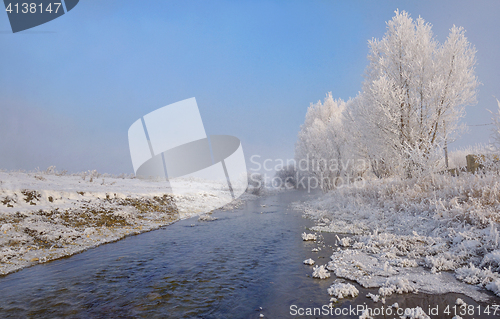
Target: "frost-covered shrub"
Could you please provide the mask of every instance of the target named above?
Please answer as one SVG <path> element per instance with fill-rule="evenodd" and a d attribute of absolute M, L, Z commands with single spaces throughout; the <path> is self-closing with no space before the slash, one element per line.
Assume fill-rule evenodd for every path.
<path fill-rule="evenodd" d="M 43 173 L 47 175 L 50 175 L 63 176 L 67 174 L 67 170 L 57 171 L 56 166 L 49 166 Z"/>
<path fill-rule="evenodd" d="M 203 214 L 199 216 L 198 221 L 214 221 L 218 219 L 218 218 L 211 216 L 213 215 L 207 214 Z"/>
<path fill-rule="evenodd" d="M 500 277 L 498 273 L 491 270 L 491 267 L 485 268 L 481 268 L 477 267 L 470 263 L 469 265 L 458 269 L 455 271 L 455 275 L 458 279 L 470 284 L 482 286 L 491 291 L 500 297 Z"/>
<path fill-rule="evenodd" d="M 489 283 L 485 285 L 485 288 L 491 291 L 497 295 L 498 296 L 500 296 L 500 279 L 496 279 L 496 280 Z"/>
<path fill-rule="evenodd" d="M 484 268 L 482 269 L 473 265 L 471 262 L 469 265 L 458 269 L 455 271 L 455 275 L 458 279 L 470 284 L 477 285 L 481 285 L 483 286 L 491 282 L 495 281 L 499 279 L 499 274 L 491 271 L 491 268 Z"/>
<path fill-rule="evenodd" d="M 325 265 L 316 265 L 318 266 L 314 266 L 313 271 L 313 275 L 312 273 L 313 278 L 324 279 L 326 279 L 330 277 L 330 273 L 329 272 L 326 268 Z"/>
<path fill-rule="evenodd" d="M 295 188 L 297 185 L 297 179 L 296 181 L 297 173 L 294 165 L 289 165 L 285 167 L 284 167 L 276 172 L 275 177 L 279 180 L 282 187 L 289 188 Z"/>
<path fill-rule="evenodd" d="M 57 167 L 53 166 L 49 166 L 46 170 L 45 173 L 48 175 L 54 175 L 56 170 L 54 169 Z"/>
<path fill-rule="evenodd" d="M 464 147 L 453 150 L 448 153 L 449 163 L 449 168 L 457 168 L 461 169 L 467 167 L 467 163 L 466 156 L 472 154 L 486 154 L 490 152 L 491 148 L 485 145 L 481 144 L 477 144 L 472 146 Z"/>
<path fill-rule="evenodd" d="M 343 247 L 347 247 L 351 246 L 351 239 L 348 237 L 343 237 L 341 240 L 337 235 L 337 238 L 339 245 Z"/>
<path fill-rule="evenodd" d="M 404 315 L 399 317 L 402 319 L 431 319 L 421 307 L 418 306 L 414 308 L 406 308 L 404 311 Z"/>
<path fill-rule="evenodd" d="M 308 234 L 304 232 L 301 236 L 304 241 L 316 241 L 317 239 L 317 238 L 316 234 Z"/>
<path fill-rule="evenodd" d="M 481 263 L 481 266 L 488 266 L 493 267 L 494 270 L 499 271 L 500 269 L 500 250 L 495 250 L 485 255 Z"/>
<path fill-rule="evenodd" d="M 388 296 L 393 294 L 394 293 L 402 294 L 416 291 L 416 289 L 413 284 L 408 281 L 408 279 L 404 278 L 393 278 L 395 277 L 388 279 L 385 284 L 381 287 L 379 289 L 379 295 L 384 296 Z"/>
<path fill-rule="evenodd" d="M 449 253 L 443 253 L 445 254 L 440 254 L 436 256 L 426 256 L 425 259 L 425 265 L 429 268 L 431 268 L 431 272 L 434 273 L 442 271 L 453 270 L 456 268 L 456 265 Z"/>
<path fill-rule="evenodd" d="M 338 299 L 342 299 L 348 297 L 356 297 L 359 293 L 359 292 L 355 286 L 349 283 L 334 282 L 327 290 L 329 294 L 330 295 L 335 297 Z"/>
<path fill-rule="evenodd" d="M 265 189 L 265 181 L 262 175 L 254 172 L 255 173 L 248 173 L 248 185 L 247 192 L 256 195 L 262 195 Z"/>
<path fill-rule="evenodd" d="M 311 258 L 304 260 L 304 261 L 303 263 L 307 265 L 314 265 L 315 263 L 316 262 L 312 259 Z"/>
<path fill-rule="evenodd" d="M 91 170 L 84 172 L 80 173 L 80 175 L 84 181 L 88 176 L 89 178 L 89 182 L 94 182 L 92 181 L 100 175 L 96 170 L 89 171 Z"/>
<path fill-rule="evenodd" d="M 493 172 L 498 174 L 500 171 L 500 154 L 495 152 L 493 149 L 490 149 L 479 155 L 474 155 L 474 159 L 479 165 L 479 171 L 476 171 L 476 173 L 480 172 L 483 173 L 486 171 Z"/>

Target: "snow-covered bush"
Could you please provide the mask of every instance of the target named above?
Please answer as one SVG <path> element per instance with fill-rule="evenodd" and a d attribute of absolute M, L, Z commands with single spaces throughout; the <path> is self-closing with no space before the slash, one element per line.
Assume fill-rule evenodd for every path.
<path fill-rule="evenodd" d="M 426 312 L 420 307 L 418 306 L 414 308 L 405 308 L 404 315 L 399 317 L 402 319 L 430 319 L 431 317 L 426 314 Z"/>
<path fill-rule="evenodd" d="M 335 282 L 327 289 L 329 295 L 333 296 L 338 299 L 342 299 L 348 297 L 356 297 L 359 293 L 358 289 L 353 285 L 349 283 Z"/>
<path fill-rule="evenodd" d="M 486 289 L 490 290 L 498 296 L 500 296 L 500 276 L 498 272 L 493 272 L 491 267 L 486 268 L 482 268 L 476 267 L 471 263 L 469 265 L 458 269 L 455 271 L 455 275 L 458 279 L 470 284 L 481 286 L 485 287 Z"/>
<path fill-rule="evenodd" d="M 248 176 L 248 185 L 247 192 L 256 195 L 262 195 L 264 191 L 265 187 L 265 181 L 262 175 L 258 173 L 250 173 L 249 171 Z"/>
<path fill-rule="evenodd" d="M 312 277 L 315 278 L 322 279 L 326 279 L 330 277 L 330 272 L 326 269 L 325 265 L 316 265 L 318 266 L 314 266 L 313 271 Z"/>
<path fill-rule="evenodd" d="M 460 268 L 455 271 L 455 275 L 458 279 L 470 284 L 483 286 L 500 279 L 499 278 L 499 274 L 491 271 L 491 268 L 482 268 L 476 267 L 471 263 L 468 265 Z"/>
<path fill-rule="evenodd" d="M 279 180 L 281 185 L 286 188 L 293 188 L 297 187 L 297 178 L 296 180 L 297 174 L 296 169 L 294 165 L 288 165 L 277 171 L 276 170 L 275 179 Z"/>
<path fill-rule="evenodd" d="M 489 283 L 485 285 L 485 288 L 491 291 L 497 295 L 498 296 L 500 296 L 500 279 L 496 279 L 496 280 Z"/>
<path fill-rule="evenodd" d="M 343 247 L 347 247 L 351 246 L 351 238 L 347 237 L 343 237 L 341 240 L 337 235 L 338 244 Z"/>
<path fill-rule="evenodd" d="M 43 173 L 47 175 L 50 175 L 63 176 L 67 174 L 67 170 L 57 171 L 56 166 L 49 166 Z"/>
<path fill-rule="evenodd" d="M 388 280 L 387 280 L 385 284 L 383 286 L 379 288 L 379 295 L 384 296 L 388 296 L 393 294 L 396 293 L 400 294 L 412 292 L 416 291 L 415 287 L 405 278 L 392 278 Z"/>
<path fill-rule="evenodd" d="M 336 189 L 321 197 L 303 204 L 297 204 L 296 208 L 301 208 L 319 223 L 310 230 L 354 234 L 349 246 L 334 252 L 327 267 L 338 277 L 355 280 L 362 284 L 367 281 L 367 276 L 375 275 L 380 271 L 385 275 L 396 275 L 390 267 L 403 271 L 402 267 L 415 267 L 420 264 L 435 273 L 442 271 L 454 271 L 457 278 L 463 282 L 484 287 L 500 294 L 500 273 L 500 234 L 498 224 L 500 220 L 500 180 L 495 172 L 486 171 L 481 174 L 464 173 L 457 177 L 444 174 L 438 174 L 423 178 L 415 179 L 391 178 L 370 180 L 363 189 Z M 408 290 L 409 286 L 404 283 L 388 282 L 378 294 L 382 297 L 386 294 Z M 377 256 L 374 261 L 366 255 Z M 410 286 L 418 287 L 409 282 Z"/>
<path fill-rule="evenodd" d="M 307 265 L 314 265 L 315 263 L 316 262 L 312 259 L 310 258 L 303 261 L 303 263 Z"/>
<path fill-rule="evenodd" d="M 301 236 L 304 241 L 316 241 L 317 239 L 317 238 L 316 234 L 308 234 L 304 232 Z"/>
<path fill-rule="evenodd" d="M 457 267 L 454 261 L 448 253 L 443 253 L 445 254 L 440 254 L 436 256 L 426 256 L 425 259 L 425 266 L 429 268 L 431 268 L 431 272 L 436 273 L 442 271 L 453 270 Z"/>
<path fill-rule="evenodd" d="M 495 250 L 485 255 L 481 263 L 481 266 L 489 266 L 494 267 L 495 272 L 500 270 L 500 250 Z"/>
<path fill-rule="evenodd" d="M 203 214 L 199 216 L 198 221 L 214 221 L 218 219 L 217 217 L 214 217 L 210 214 Z"/>

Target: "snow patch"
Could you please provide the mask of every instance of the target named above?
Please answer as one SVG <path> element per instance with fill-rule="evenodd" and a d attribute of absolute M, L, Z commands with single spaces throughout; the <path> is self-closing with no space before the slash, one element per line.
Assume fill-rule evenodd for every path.
<path fill-rule="evenodd" d="M 303 242 L 304 241 L 316 241 L 317 239 L 317 238 L 316 234 L 312 234 L 310 233 L 308 234 L 304 232 L 302 235 Z"/>
<path fill-rule="evenodd" d="M 203 214 L 199 216 L 198 221 L 213 221 L 217 220 L 217 218 L 212 216 L 213 215 L 207 214 Z"/>
<path fill-rule="evenodd" d="M 421 307 L 418 306 L 414 308 L 406 308 L 403 316 L 400 316 L 401 319 L 430 319 L 430 318 Z"/>
<path fill-rule="evenodd" d="M 310 230 L 354 235 L 337 239 L 339 247 L 332 254 L 327 268 L 338 277 L 355 281 L 367 288 L 383 287 L 387 280 L 393 278 L 406 278 L 417 291 L 441 294 L 451 292 L 465 294 L 478 301 L 486 301 L 490 298 L 477 285 L 500 295 L 500 244 L 499 219 L 500 204 L 498 200 L 500 190 L 497 173 L 486 172 L 482 175 L 462 174 L 458 177 L 443 175 L 424 176 L 418 179 L 401 179 L 397 178 L 367 179 L 363 188 L 338 188 L 310 201 L 293 203 L 294 209 L 301 209 L 306 217 L 315 219 L 317 224 Z"/>
<path fill-rule="evenodd" d="M 303 263 L 307 265 L 314 265 L 315 263 L 316 262 L 312 259 L 310 258 L 303 261 Z"/>
<path fill-rule="evenodd" d="M 341 299 L 349 297 L 354 297 L 358 296 L 359 292 L 355 286 L 349 283 L 335 282 L 327 289 L 328 295 L 333 296 L 338 299 Z"/>
<path fill-rule="evenodd" d="M 418 292 L 418 289 L 415 288 L 414 284 L 410 283 L 408 279 L 404 278 L 397 278 L 394 277 L 387 280 L 382 287 L 379 288 L 379 294 L 384 297 L 392 295 L 393 293 L 404 294 L 402 293 Z"/>
<path fill-rule="evenodd" d="M 217 208 L 227 209 L 238 207 L 244 200 L 257 198 L 249 194 L 244 194 L 238 199 L 232 202 L 225 185 L 215 183 L 209 184 L 193 179 L 179 179 L 179 195 L 167 194 L 168 189 L 165 181 L 158 181 L 102 175 L 94 171 L 77 175 L 68 175 L 56 173 L 53 169 L 46 172 L 29 173 L 17 172 L 0 172 L 0 243 L 0 274 L 6 274 L 27 266 L 68 256 L 105 243 L 115 241 L 127 236 L 137 234 L 164 226 L 179 220 L 207 213 Z M 192 191 L 204 188 L 203 192 Z M 226 202 L 231 202 L 223 207 Z"/>
<path fill-rule="evenodd" d="M 316 265 L 318 266 L 314 266 L 313 271 L 313 275 L 312 273 L 313 278 L 324 279 L 326 279 L 330 277 L 330 273 L 329 272 L 326 268 L 325 265 Z"/>

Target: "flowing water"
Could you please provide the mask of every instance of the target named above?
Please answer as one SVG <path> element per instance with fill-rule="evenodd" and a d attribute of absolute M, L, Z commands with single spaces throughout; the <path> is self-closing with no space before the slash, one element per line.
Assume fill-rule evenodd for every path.
<path fill-rule="evenodd" d="M 231 211 L 217 211 L 212 215 L 219 219 L 209 222 L 202 222 L 195 219 L 183 220 L 161 229 L 95 248 L 74 256 L 35 266 L 0 278 L 0 318 L 239 318 L 298 318 L 319 318 L 323 315 L 305 316 L 307 308 L 320 308 L 330 302 L 326 291 L 334 279 L 320 280 L 311 278 L 311 267 L 303 264 L 303 260 L 312 257 L 321 264 L 328 262 L 331 249 L 325 248 L 313 256 L 310 250 L 318 244 L 302 241 L 300 234 L 314 223 L 302 217 L 301 213 L 290 209 L 289 204 L 294 201 L 307 199 L 309 195 L 296 191 L 290 191 L 260 198 L 247 202 L 239 208 Z M 414 307 L 418 305 L 427 310 L 429 306 L 453 306 L 458 296 L 475 307 L 479 305 L 466 296 L 454 294 L 438 295 L 413 294 L 392 296 L 387 299 L 387 306 L 397 301 L 401 307 Z M 376 289 L 360 289 L 360 297 L 343 301 L 337 307 L 346 309 L 364 304 L 375 307 L 382 307 L 364 296 L 369 292 L 376 293 Z M 345 314 L 322 317 L 355 318 L 359 315 Z M 334 242 L 334 234 L 324 234 L 326 244 Z M 492 318 L 497 316 L 480 316 L 475 315 L 462 318 Z M 380 318 L 393 318 L 398 316 L 380 316 Z M 432 318 L 452 318 L 444 315 Z"/>

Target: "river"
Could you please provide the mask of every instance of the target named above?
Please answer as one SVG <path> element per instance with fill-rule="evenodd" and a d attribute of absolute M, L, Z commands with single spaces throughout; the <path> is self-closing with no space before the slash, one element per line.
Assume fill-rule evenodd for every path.
<path fill-rule="evenodd" d="M 249 200 L 235 210 L 214 212 L 215 221 L 205 222 L 194 219 L 183 220 L 163 228 L 98 247 L 70 257 L 28 268 L 0 278 L 0 318 L 60 318 L 261 318 L 290 318 L 303 316 L 290 314 L 291 309 L 321 307 L 328 304 L 330 298 L 326 291 L 334 279 L 320 280 L 311 278 L 311 267 L 303 264 L 303 260 L 312 257 L 323 265 L 327 262 L 332 250 L 326 246 L 313 256 L 311 250 L 317 243 L 302 241 L 300 234 L 314 223 L 288 207 L 291 202 L 312 197 L 295 190 Z M 397 302 L 403 307 L 420 307 L 453 305 L 459 296 L 469 304 L 479 305 L 467 297 L 455 294 L 439 295 L 413 294 L 392 296 L 387 301 L 387 305 Z M 367 290 L 358 287 L 361 295 L 353 300 L 344 300 L 338 307 L 355 307 L 361 304 L 381 307 L 365 297 L 368 292 L 376 293 L 377 289 Z M 324 234 L 325 243 L 335 242 L 334 234 Z M 341 318 L 358 318 L 358 315 L 345 315 Z M 493 318 L 477 315 L 473 318 Z"/>

